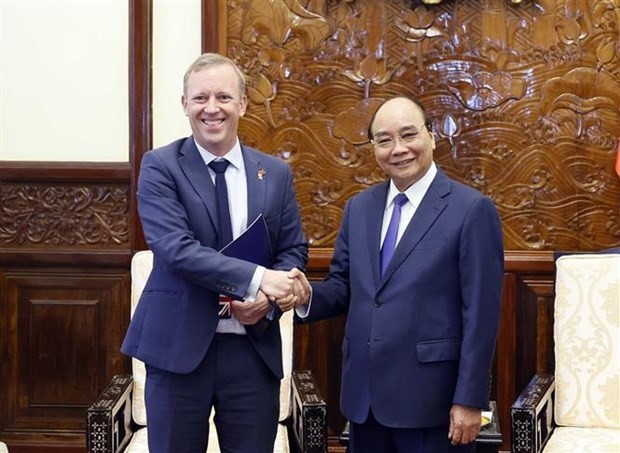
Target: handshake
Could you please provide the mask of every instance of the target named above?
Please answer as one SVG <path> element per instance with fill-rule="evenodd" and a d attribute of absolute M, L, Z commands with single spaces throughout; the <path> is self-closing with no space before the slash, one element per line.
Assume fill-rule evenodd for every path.
<path fill-rule="evenodd" d="M 310 286 L 304 274 L 299 270 L 294 268 L 289 271 L 281 271 L 266 269 L 260 284 L 259 290 L 256 299 L 253 303 L 246 303 L 234 299 L 231 303 L 231 310 L 242 325 L 252 325 L 256 323 L 269 313 L 273 308 L 273 304 L 277 304 L 283 312 L 298 307 L 303 304 L 308 304 L 310 296 Z"/>
<path fill-rule="evenodd" d="M 260 285 L 260 291 L 263 292 L 272 303 L 276 303 L 283 312 L 309 303 L 310 293 L 310 285 L 304 273 L 296 268 L 294 268 L 289 271 L 281 271 L 266 269 Z"/>

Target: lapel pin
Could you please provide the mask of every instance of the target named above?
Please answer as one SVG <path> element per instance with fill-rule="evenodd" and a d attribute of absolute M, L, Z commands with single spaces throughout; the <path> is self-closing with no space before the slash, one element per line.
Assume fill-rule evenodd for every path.
<path fill-rule="evenodd" d="M 258 170 L 257 175 L 258 179 L 262 181 L 263 180 L 266 173 L 266 170 L 265 170 L 261 168 L 261 169 Z"/>

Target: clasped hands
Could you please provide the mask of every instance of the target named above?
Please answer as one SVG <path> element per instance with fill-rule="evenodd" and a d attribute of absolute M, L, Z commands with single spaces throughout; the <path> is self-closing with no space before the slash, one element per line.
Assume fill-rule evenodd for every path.
<path fill-rule="evenodd" d="M 310 285 L 304 274 L 298 268 L 294 268 L 289 271 L 282 271 L 266 269 L 260 284 L 259 290 L 254 303 L 232 300 L 232 310 L 239 321 L 244 325 L 250 325 L 254 324 L 267 315 L 272 308 L 274 303 L 283 311 L 287 311 L 297 307 L 303 304 L 307 304 L 310 296 Z"/>
<path fill-rule="evenodd" d="M 310 295 L 310 285 L 305 275 L 298 268 L 294 268 L 289 271 L 266 270 L 260 285 L 260 290 L 265 293 L 270 301 L 277 304 L 282 311 L 286 311 L 308 303 Z"/>

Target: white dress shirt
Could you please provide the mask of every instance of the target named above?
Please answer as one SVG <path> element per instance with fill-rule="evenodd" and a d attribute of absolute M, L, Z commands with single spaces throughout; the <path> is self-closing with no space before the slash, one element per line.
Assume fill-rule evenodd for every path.
<path fill-rule="evenodd" d="M 410 222 L 437 173 L 437 169 L 436 165 L 433 161 L 430 168 L 422 178 L 413 184 L 403 193 L 407 196 L 408 202 L 402 205 L 401 210 L 401 215 L 397 235 L 395 246 L 397 246 L 403 234 Z M 381 245 L 384 242 L 394 206 L 394 199 L 400 192 L 391 179 L 385 206 L 381 234 Z"/>

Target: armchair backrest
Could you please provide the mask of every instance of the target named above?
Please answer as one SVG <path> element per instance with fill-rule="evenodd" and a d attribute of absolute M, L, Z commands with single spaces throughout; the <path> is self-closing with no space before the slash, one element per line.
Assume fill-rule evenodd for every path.
<path fill-rule="evenodd" d="M 281 381 L 280 394 L 280 421 L 283 421 L 290 416 L 292 392 L 291 382 L 293 351 L 293 311 L 291 310 L 282 315 L 280 319 L 280 328 L 282 340 L 282 352 L 284 376 Z M 153 265 L 153 253 L 148 250 L 137 252 L 133 257 L 131 263 L 131 315 L 132 317 Z M 134 385 L 132 408 L 134 421 L 138 424 L 143 426 L 147 425 L 144 395 L 146 373 L 144 363 L 136 359 L 132 359 L 132 369 Z"/>
<path fill-rule="evenodd" d="M 560 426 L 620 428 L 620 254 L 580 254 L 561 256 L 557 262 L 554 332 L 555 350 L 555 379 L 556 385 L 555 422 Z"/>

